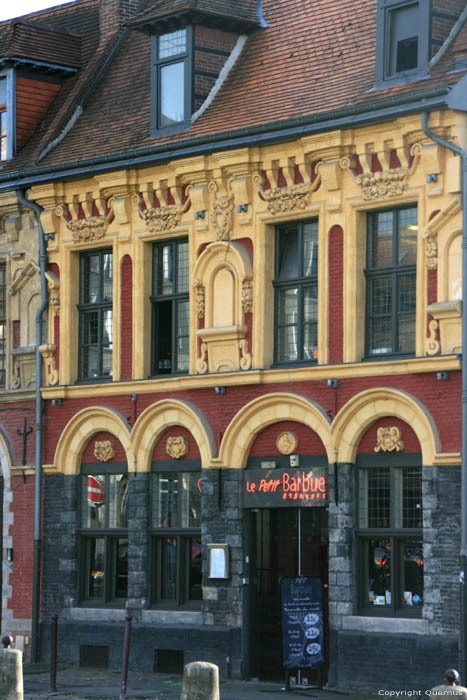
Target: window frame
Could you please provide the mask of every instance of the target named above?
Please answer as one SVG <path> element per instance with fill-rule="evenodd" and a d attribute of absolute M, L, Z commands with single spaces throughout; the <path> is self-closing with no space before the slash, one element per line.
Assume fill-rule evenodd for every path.
<path fill-rule="evenodd" d="M 199 460 L 184 460 L 180 463 L 160 461 L 152 463 L 151 471 L 149 523 L 150 561 L 150 604 L 153 609 L 176 610 L 181 609 L 197 611 L 201 609 L 203 588 L 202 583 L 202 569 L 201 573 L 201 599 L 190 598 L 190 544 L 192 539 L 199 539 L 201 550 L 201 562 L 203 558 L 203 554 L 201 534 L 201 511 L 199 519 L 200 523 L 199 528 L 177 526 L 173 527 L 156 526 L 153 520 L 153 505 L 155 486 L 155 476 L 164 473 L 175 473 L 181 475 L 189 472 L 198 474 L 201 481 L 202 475 L 201 464 Z M 176 540 L 176 573 L 175 598 L 162 598 L 162 567 L 163 546 L 162 541 L 170 538 Z M 200 494 L 200 509 L 201 507 L 201 492 Z M 182 498 L 180 492 L 178 499 Z"/>
<path fill-rule="evenodd" d="M 193 109 L 193 84 L 194 80 L 193 71 L 193 27 L 189 25 L 172 30 L 177 31 L 184 29 L 186 33 L 186 50 L 177 54 L 167 57 L 159 58 L 159 46 L 160 38 L 173 32 L 166 32 L 160 35 L 153 35 L 151 45 L 151 119 L 150 128 L 152 136 L 186 129 L 191 123 L 191 117 Z M 161 127 L 161 81 L 160 76 L 161 70 L 164 66 L 182 62 L 184 66 L 184 119 L 177 123 Z"/>
<path fill-rule="evenodd" d="M 4 389 L 6 385 L 7 353 L 7 336 L 6 338 L 7 326 L 6 310 L 7 302 L 7 274 L 6 263 L 2 261 L 0 264 L 0 327 L 2 330 L 0 333 L 0 389 Z"/>
<path fill-rule="evenodd" d="M 276 225 L 275 230 L 275 255 L 273 287 L 274 291 L 274 365 L 281 366 L 286 365 L 290 366 L 311 365 L 317 364 L 318 358 L 318 330 L 319 314 L 318 310 L 319 288 L 319 221 L 317 217 L 307 219 L 287 222 Z M 279 302 L 280 292 L 289 288 L 298 288 L 298 298 L 297 345 L 298 351 L 296 360 L 284 360 L 279 358 L 279 330 L 287 325 L 280 326 L 278 322 L 279 318 Z M 298 240 L 300 277 L 279 280 L 279 262 L 280 236 L 281 232 L 298 228 Z M 304 357 L 304 331 L 305 325 L 304 316 L 304 289 L 315 286 L 317 294 L 316 299 L 317 306 L 316 321 L 316 342 L 315 355 L 312 359 Z M 316 232 L 318 251 L 316 263 L 316 273 L 307 277 L 303 275 L 304 247 L 304 227 L 308 224 L 316 224 Z"/>
<path fill-rule="evenodd" d="M 79 301 L 77 305 L 78 313 L 78 376 L 77 383 L 96 383 L 109 382 L 113 380 L 114 338 L 114 307 L 113 303 L 114 261 L 113 248 L 102 248 L 79 252 Z M 99 374 L 94 377 L 84 375 L 84 355 L 86 350 L 91 344 L 84 345 L 84 322 L 86 315 L 91 312 L 98 313 L 98 339 L 97 343 L 98 355 Z M 99 299 L 95 302 L 82 302 L 84 279 L 84 261 L 95 255 L 99 255 Z M 112 366 L 110 375 L 103 374 L 103 363 L 105 346 L 103 342 L 104 325 L 103 323 L 104 313 L 110 310 L 112 314 Z M 110 301 L 105 299 L 103 292 L 104 277 L 102 273 L 103 257 L 110 254 L 112 259 L 112 297 Z"/>
<path fill-rule="evenodd" d="M 151 306 L 151 376 L 157 377 L 164 376 L 183 375 L 189 372 L 190 311 L 189 304 L 189 277 L 190 273 L 189 256 L 189 243 L 188 238 L 175 238 L 162 241 L 155 241 L 152 246 L 152 269 L 150 302 Z M 160 371 L 159 362 L 160 344 L 158 343 L 157 332 L 158 319 L 160 314 L 160 305 L 169 303 L 172 307 L 172 324 L 170 341 L 171 349 L 171 370 L 166 372 Z M 173 284 L 176 291 L 169 294 L 156 294 L 156 283 L 157 279 L 156 270 L 158 250 L 162 250 L 166 246 L 172 247 L 173 279 Z M 187 267 L 188 279 L 188 289 L 182 292 L 178 291 L 179 270 L 178 269 L 179 247 L 182 243 L 187 245 L 188 251 Z M 186 302 L 188 306 L 187 336 L 180 336 L 176 335 L 178 306 L 181 302 Z M 179 337 L 186 337 L 188 344 L 188 360 L 186 369 L 174 369 L 178 364 L 178 356 L 177 341 Z"/>
<path fill-rule="evenodd" d="M 430 58 L 431 44 L 431 3 L 424 0 L 378 0 L 377 21 L 377 40 L 376 55 L 375 88 L 390 84 L 415 81 L 427 76 L 427 69 Z M 418 6 L 418 50 L 417 67 L 412 69 L 398 72 L 391 72 L 389 63 L 396 44 L 396 39 L 391 39 L 391 14 L 416 4 Z"/>
<path fill-rule="evenodd" d="M 423 549 L 424 544 L 423 531 L 423 490 L 422 486 L 423 472 L 421 454 L 408 454 L 403 456 L 379 455 L 358 455 L 355 473 L 356 491 L 356 526 L 354 532 L 357 554 L 357 602 L 358 614 L 377 617 L 421 618 L 423 609 L 423 597 L 420 605 L 404 605 L 403 594 L 404 594 L 403 567 L 404 547 L 407 542 L 420 541 Z M 390 527 L 364 527 L 360 521 L 362 498 L 362 490 L 360 486 L 360 474 L 370 472 L 375 469 L 389 469 L 390 509 Z M 391 558 L 390 572 L 391 582 L 391 603 L 383 605 L 370 604 L 368 595 L 369 569 L 369 544 L 371 540 L 388 540 L 390 544 Z M 404 527 L 402 522 L 397 527 L 397 514 L 403 511 L 403 471 L 416 468 L 420 473 L 420 527 Z M 368 480 L 365 486 L 368 490 Z"/>
<path fill-rule="evenodd" d="M 83 494 L 88 476 L 104 476 L 107 492 L 110 475 L 127 475 L 127 498 L 128 500 L 129 475 L 126 463 L 115 462 L 110 464 L 83 464 L 81 469 L 79 485 L 79 527 L 78 531 L 79 545 L 78 553 L 79 557 L 79 576 L 78 585 L 80 605 L 84 607 L 115 608 L 124 608 L 128 595 L 128 570 L 127 574 L 127 597 L 116 597 L 117 553 L 119 540 L 126 539 L 128 550 L 129 537 L 128 514 L 127 509 L 127 527 L 113 528 L 109 526 L 109 516 L 110 508 L 106 506 L 106 527 L 92 528 L 83 526 Z M 91 543 L 100 539 L 104 540 L 104 582 L 102 598 L 89 596 L 89 587 L 92 566 L 91 561 Z"/>
<path fill-rule="evenodd" d="M 418 225 L 418 208 L 416 203 L 407 205 L 377 209 L 366 212 L 366 266 L 364 270 L 365 282 L 365 361 L 382 361 L 389 358 L 394 359 L 414 356 L 416 349 L 416 327 L 417 305 L 416 291 L 417 277 L 417 262 L 410 265 L 403 265 L 397 264 L 399 245 L 399 217 L 401 211 L 412 209 L 417 210 L 417 227 Z M 372 280 L 391 279 L 392 306 L 391 311 L 391 352 L 372 353 L 371 342 L 371 333 L 374 315 L 370 316 L 371 308 L 371 302 Z M 400 351 L 395 349 L 399 344 L 399 320 L 405 313 L 398 310 L 400 277 L 413 276 L 415 287 L 414 328 L 414 338 L 413 349 L 409 351 Z M 372 249 L 371 238 L 375 229 L 377 216 L 386 212 L 393 212 L 392 249 L 392 265 L 384 267 L 370 267 L 370 256 Z M 418 228 L 417 230 L 417 255 L 418 249 Z"/>
<path fill-rule="evenodd" d="M 5 109 L 0 112 L 1 121 L 5 114 L 6 128 L 6 136 L 4 137 L 6 141 L 6 158 L 2 157 L 2 138 L 0 133 L 0 164 L 13 158 L 16 151 L 16 73 L 14 69 L 9 69 L 5 70 L 0 70 L 0 79 L 6 79 L 6 98 Z"/>

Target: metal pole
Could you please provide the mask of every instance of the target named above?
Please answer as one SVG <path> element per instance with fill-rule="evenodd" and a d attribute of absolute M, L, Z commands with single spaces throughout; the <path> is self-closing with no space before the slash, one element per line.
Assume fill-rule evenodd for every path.
<path fill-rule="evenodd" d="M 38 204 L 27 199 L 25 195 L 21 190 L 17 190 L 17 196 L 20 203 L 35 212 L 38 226 L 39 242 L 39 262 L 41 289 L 41 304 L 36 313 L 35 378 L 35 415 L 36 419 L 35 448 L 35 481 L 33 575 L 32 609 L 31 657 L 33 662 L 39 662 L 40 587 L 41 581 L 41 553 L 42 543 L 41 536 L 42 502 L 42 404 L 41 395 L 42 359 L 39 348 L 42 343 L 42 317 L 48 305 L 48 295 L 45 274 L 47 262 L 47 255 L 43 229 L 40 217 L 42 209 Z"/>
<path fill-rule="evenodd" d="M 126 700 L 127 683 L 130 641 L 131 626 L 132 616 L 128 615 L 125 622 L 124 640 L 123 647 L 122 667 L 121 680 L 121 686 L 119 700 Z"/>
<path fill-rule="evenodd" d="M 51 619 L 50 642 L 50 692 L 57 692 L 56 684 L 57 666 L 57 639 L 58 615 L 54 614 Z"/>
<path fill-rule="evenodd" d="M 467 283 L 467 151 L 439 137 L 428 128 L 429 113 L 425 111 L 422 115 L 422 129 L 427 136 L 440 145 L 450 150 L 461 157 L 462 163 L 462 313 L 462 358 L 461 362 L 462 380 L 462 421 L 461 425 L 462 437 L 461 484 L 461 542 L 459 562 L 460 566 L 459 582 L 460 586 L 460 606 L 461 610 L 460 631 L 460 670 L 463 683 L 467 682 L 467 623 L 466 619 L 467 611 L 467 305 L 466 301 Z"/>

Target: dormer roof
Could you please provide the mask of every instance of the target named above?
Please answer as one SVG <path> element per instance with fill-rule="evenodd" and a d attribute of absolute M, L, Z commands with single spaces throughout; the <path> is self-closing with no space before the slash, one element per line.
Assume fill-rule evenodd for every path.
<path fill-rule="evenodd" d="M 25 19 L 20 19 L 12 22 L 8 25 L 4 34 L 0 35 L 0 64 L 11 66 L 25 64 L 32 66 L 40 64 L 52 67 L 78 69 L 81 65 L 81 37 L 65 31 L 59 31 L 50 26 Z"/>
<path fill-rule="evenodd" d="M 259 26 L 258 13 L 258 0 L 239 0 L 235 2 L 224 0 L 150 0 L 149 4 L 143 12 L 127 24 L 131 27 L 149 33 L 164 33 L 184 24 L 193 23 L 198 23 L 239 32 L 243 31 L 247 32 Z"/>

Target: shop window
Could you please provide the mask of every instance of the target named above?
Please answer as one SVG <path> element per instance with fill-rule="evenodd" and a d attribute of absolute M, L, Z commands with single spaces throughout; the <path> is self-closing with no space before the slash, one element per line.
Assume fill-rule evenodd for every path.
<path fill-rule="evenodd" d="M 197 469 L 192 471 L 162 471 L 151 474 L 151 530 L 152 552 L 152 604 L 169 608 L 193 604 L 196 608 L 196 603 L 202 599 L 202 573 L 201 524 L 201 494 L 200 490 L 201 472 Z"/>
<path fill-rule="evenodd" d="M 6 380 L 6 267 L 4 264 L 0 264 L 0 387 L 4 387 Z"/>
<path fill-rule="evenodd" d="M 274 287 L 275 291 L 275 326 L 276 330 L 275 349 L 275 363 L 316 362 L 318 352 L 317 341 L 318 309 L 318 222 L 314 220 L 286 224 L 276 227 L 276 259 Z"/>
<path fill-rule="evenodd" d="M 78 309 L 79 313 L 79 380 L 97 380 L 110 379 L 112 375 L 113 329 L 112 287 L 113 283 L 113 263 L 112 252 L 109 248 L 97 251 L 85 252 L 80 255 L 80 284 Z"/>
<path fill-rule="evenodd" d="M 153 54 L 152 75 L 152 117 L 151 124 L 152 132 L 167 131 L 172 131 L 187 125 L 191 117 L 192 97 L 192 53 L 191 49 L 192 37 L 192 29 L 188 27 L 162 35 L 153 37 L 152 50 Z"/>
<path fill-rule="evenodd" d="M 367 357 L 380 358 L 385 355 L 404 355 L 413 354 L 415 349 L 416 295 L 416 271 L 417 237 L 418 228 L 416 206 L 368 213 L 367 218 L 367 253 L 366 284 L 367 291 L 366 321 L 367 325 L 366 348 Z"/>
<path fill-rule="evenodd" d="M 153 287 L 151 295 L 153 326 L 152 374 L 156 375 L 187 372 L 189 364 L 189 253 L 187 239 L 153 244 Z"/>
<path fill-rule="evenodd" d="M 378 23 L 376 77 L 377 82 L 415 78 L 426 72 L 429 59 L 430 13 L 430 3 L 423 0 L 418 1 L 410 0 L 378 0 Z"/>
<path fill-rule="evenodd" d="M 361 577 L 359 584 L 360 608 L 364 614 L 407 616 L 420 616 L 423 603 L 423 576 L 424 566 L 422 524 L 422 474 L 420 466 L 400 467 L 376 467 L 358 468 L 358 528 L 357 533 L 359 556 L 359 569 Z"/>
<path fill-rule="evenodd" d="M 128 520 L 127 511 L 128 489 L 128 475 L 124 473 L 92 473 L 85 468 L 81 478 L 81 518 L 80 539 L 81 561 L 80 571 L 81 581 L 81 599 L 83 603 L 93 605 L 123 605 L 127 597 L 128 571 Z"/>

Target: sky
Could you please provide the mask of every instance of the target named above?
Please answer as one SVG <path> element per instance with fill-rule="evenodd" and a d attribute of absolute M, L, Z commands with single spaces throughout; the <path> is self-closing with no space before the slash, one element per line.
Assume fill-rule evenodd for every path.
<path fill-rule="evenodd" d="M 8 0 L 0 0 L 0 21 L 16 17 L 36 11 L 59 5 L 66 4 L 63 0 L 15 0 L 15 2 L 8 2 Z"/>

